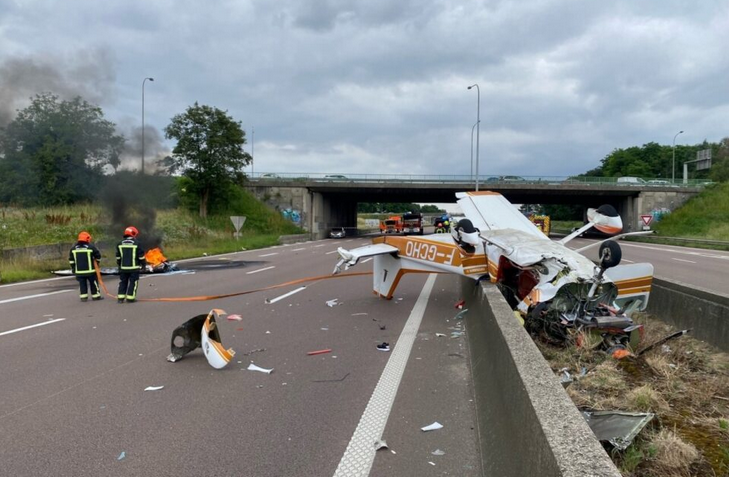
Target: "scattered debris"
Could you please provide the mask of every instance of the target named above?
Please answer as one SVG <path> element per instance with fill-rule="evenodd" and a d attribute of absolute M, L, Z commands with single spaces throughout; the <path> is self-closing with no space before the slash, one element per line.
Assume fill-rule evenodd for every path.
<path fill-rule="evenodd" d="M 123 450 L 118 457 L 117 460 L 118 461 L 119 461 L 125 458 L 126 456 L 126 454 Z"/>
<path fill-rule="evenodd" d="M 445 452 L 439 449 L 434 450 L 436 451 L 431 452 L 431 454 L 437 456 L 441 456 L 445 455 Z"/>
<path fill-rule="evenodd" d="M 351 314 L 351 316 L 355 316 L 368 315 L 368 313 L 353 313 L 355 314 Z"/>
<path fill-rule="evenodd" d="M 433 466 L 436 466 L 434 462 L 430 461 L 428 463 Z"/>
<path fill-rule="evenodd" d="M 168 361 L 173 363 L 182 359 L 185 355 L 199 347 L 203 347 L 203 352 L 210 365 L 217 369 L 221 369 L 231 360 L 235 353 L 232 349 L 223 349 L 217 327 L 216 318 L 221 314 L 226 314 L 222 309 L 213 309 L 207 314 L 202 314 L 192 318 L 174 330 L 171 339 L 171 354 L 167 357 Z"/>
<path fill-rule="evenodd" d="M 255 349 L 248 352 L 242 354 L 243 356 L 247 356 L 252 354 L 254 353 L 267 351 L 266 350 L 265 348 L 258 348 L 260 349 Z M 237 363 L 241 363 L 240 361 Z"/>
<path fill-rule="evenodd" d="M 460 337 L 465 333 L 462 331 L 454 331 L 452 332 L 451 333 L 451 338 L 456 338 Z"/>
<path fill-rule="evenodd" d="M 374 444 L 376 452 L 377 451 L 381 449 L 388 449 L 388 447 L 387 443 L 383 440 L 379 439 L 381 440 L 376 440 Z"/>
<path fill-rule="evenodd" d="M 351 374 L 348 372 L 340 379 L 319 380 L 314 380 L 311 382 L 318 383 L 339 382 L 342 382 Z"/>
<path fill-rule="evenodd" d="M 658 346 L 658 345 L 662 345 L 666 342 L 672 339 L 683 336 L 691 331 L 691 329 L 685 329 L 674 333 L 667 336 L 644 348 L 635 354 L 636 356 L 640 356 Z"/>
<path fill-rule="evenodd" d="M 385 342 L 382 342 L 384 343 L 377 345 L 377 349 L 381 351 L 390 351 L 389 343 Z"/>
<path fill-rule="evenodd" d="M 271 334 L 271 332 L 270 331 L 266 331 L 265 334 Z"/>
<path fill-rule="evenodd" d="M 150 386 L 146 388 L 145 387 L 144 391 L 155 391 L 160 390 L 164 388 L 164 386 Z"/>
<path fill-rule="evenodd" d="M 238 314 L 230 314 L 232 315 L 228 315 L 227 320 L 232 321 L 241 321 L 243 320 L 241 316 Z"/>
<path fill-rule="evenodd" d="M 338 299 L 334 299 L 326 301 L 326 305 L 330 307 L 333 307 L 341 304 L 338 303 Z"/>
<path fill-rule="evenodd" d="M 582 411 L 582 414 L 595 435 L 602 442 L 608 442 L 617 449 L 621 451 L 627 449 L 637 435 L 651 420 L 655 415 L 651 413 L 636 413 L 616 411 Z"/>
<path fill-rule="evenodd" d="M 459 353 L 449 353 L 448 356 L 456 357 L 461 358 L 465 358 L 465 356 Z"/>
<path fill-rule="evenodd" d="M 248 367 L 247 370 L 252 371 L 256 371 L 268 374 L 272 373 L 274 369 L 266 369 L 255 365 L 255 364 L 251 363 Z"/>
<path fill-rule="evenodd" d="M 421 428 L 421 430 L 425 432 L 437 430 L 443 428 L 443 425 L 436 421 L 429 425 Z"/>
<path fill-rule="evenodd" d="M 456 320 L 462 320 L 468 312 L 469 309 L 463 309 L 463 310 L 456 314 L 453 319 Z"/>
<path fill-rule="evenodd" d="M 564 368 L 559 371 L 562 373 L 560 380 L 560 382 L 565 389 L 569 384 L 571 384 L 573 381 L 572 377 L 567 368 Z"/>
<path fill-rule="evenodd" d="M 454 307 L 458 309 L 463 309 L 463 308 L 465 305 L 465 300 L 461 299 L 455 303 Z"/>
<path fill-rule="evenodd" d="M 312 351 L 307 353 L 307 355 L 311 356 L 313 355 L 317 355 L 329 353 L 333 350 L 331 349 L 321 349 L 323 350 Z"/>
<path fill-rule="evenodd" d="M 386 325 L 382 324 L 380 326 L 379 324 L 379 328 L 380 330 L 384 330 L 386 329 Z"/>
<path fill-rule="evenodd" d="M 323 327 L 319 329 L 323 331 L 327 331 L 330 329 L 327 327 Z"/>
<path fill-rule="evenodd" d="M 441 333 L 436 333 L 435 335 L 438 337 L 445 337 L 448 335 Z"/>
<path fill-rule="evenodd" d="M 242 327 L 238 327 L 240 328 L 236 328 L 236 331 L 242 331 L 245 329 Z"/>

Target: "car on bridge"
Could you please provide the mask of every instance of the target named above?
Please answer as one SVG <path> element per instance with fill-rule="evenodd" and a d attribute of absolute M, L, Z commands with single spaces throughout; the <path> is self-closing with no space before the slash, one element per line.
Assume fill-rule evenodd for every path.
<path fill-rule="evenodd" d="M 334 174 L 330 175 L 325 175 L 324 178 L 326 180 L 344 180 L 348 179 L 346 176 L 338 174 Z"/>

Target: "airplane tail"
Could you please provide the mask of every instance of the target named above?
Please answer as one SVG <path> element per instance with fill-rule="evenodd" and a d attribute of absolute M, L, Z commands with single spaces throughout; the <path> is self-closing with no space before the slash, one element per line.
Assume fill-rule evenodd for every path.
<path fill-rule="evenodd" d="M 633 264 L 619 265 L 611 268 L 606 271 L 606 275 L 618 288 L 618 296 L 616 301 L 621 308 L 626 309 L 643 311 L 647 307 L 652 285 L 653 273 L 654 269 L 652 264 L 648 263 L 637 263 Z"/>
<path fill-rule="evenodd" d="M 375 256 L 373 262 L 373 285 L 374 293 L 389 300 L 392 299 L 395 290 L 403 273 L 401 260 L 391 255 L 388 254 Z"/>

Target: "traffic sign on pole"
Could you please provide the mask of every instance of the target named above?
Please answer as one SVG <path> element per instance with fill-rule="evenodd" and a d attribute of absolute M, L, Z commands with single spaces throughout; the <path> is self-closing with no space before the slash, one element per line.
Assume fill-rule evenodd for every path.
<path fill-rule="evenodd" d="M 644 226 L 649 226 L 651 223 L 653 219 L 653 216 L 651 215 L 641 215 L 640 217 L 642 221 Z"/>
<path fill-rule="evenodd" d="M 240 234 L 239 233 L 240 229 L 241 229 L 245 222 L 247 217 L 245 216 L 230 216 L 230 218 L 235 228 L 235 237 L 238 238 Z"/>

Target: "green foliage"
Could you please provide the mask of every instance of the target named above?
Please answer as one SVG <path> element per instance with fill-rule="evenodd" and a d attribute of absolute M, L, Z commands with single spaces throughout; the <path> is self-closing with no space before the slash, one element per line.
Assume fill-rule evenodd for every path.
<path fill-rule="evenodd" d="M 420 209 L 421 214 L 422 213 L 435 213 L 446 212 L 441 210 L 441 209 L 434 205 L 423 205 Z"/>
<path fill-rule="evenodd" d="M 584 209 L 581 205 L 544 204 L 542 207 L 543 214 L 548 215 L 552 221 L 558 220 L 559 221 L 583 221 Z"/>
<path fill-rule="evenodd" d="M 659 235 L 671 237 L 691 237 L 720 240 L 729 240 L 729 183 L 724 182 L 705 188 L 700 194 L 692 198 L 685 204 L 657 222 L 653 227 Z"/>
<path fill-rule="evenodd" d="M 723 139 L 713 153 L 712 165 L 710 175 L 711 180 L 717 182 L 725 182 L 729 181 L 729 137 Z"/>
<path fill-rule="evenodd" d="M 0 202 L 34 206 L 47 206 L 78 203 L 91 200 L 98 189 L 103 167 L 109 165 L 115 168 L 119 165 L 119 154 L 124 142 L 123 137 L 116 135 L 114 124 L 104 119 L 102 110 L 79 97 L 64 102 L 51 93 L 44 93 L 33 98 L 30 106 L 20 111 L 15 119 L 0 134 Z"/>
<path fill-rule="evenodd" d="M 252 159 L 250 155 L 242 150 L 246 142 L 245 133 L 238 122 L 234 121 L 225 111 L 205 105 L 199 106 L 197 102 L 183 113 L 174 116 L 165 130 L 165 138 L 177 140 L 177 144 L 173 150 L 173 155 L 164 161 L 169 172 L 180 172 L 191 181 L 185 186 L 188 193 L 193 194 L 198 198 L 199 214 L 203 218 L 207 216 L 210 202 L 215 200 L 215 195 L 222 196 L 230 184 L 239 182 L 243 176 L 242 170 Z"/>

